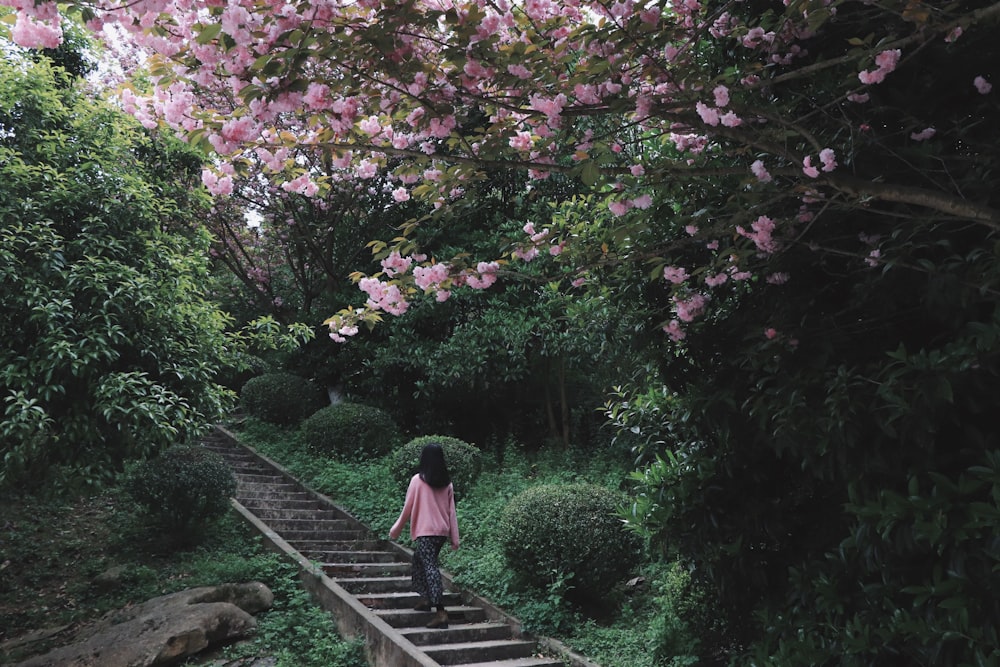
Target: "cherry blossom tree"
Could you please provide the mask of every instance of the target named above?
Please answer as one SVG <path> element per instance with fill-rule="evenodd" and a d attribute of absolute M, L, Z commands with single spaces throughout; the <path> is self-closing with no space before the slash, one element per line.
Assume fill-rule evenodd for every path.
<path fill-rule="evenodd" d="M 691 236 L 683 242 L 709 244 L 713 253 L 698 266 L 678 266 L 668 246 L 648 249 L 676 294 L 662 321 L 667 334 L 678 340 L 712 308 L 713 293 L 728 282 L 760 277 L 779 284 L 786 276 L 768 274 L 767 261 L 789 243 L 808 242 L 810 227 L 845 210 L 884 211 L 995 228 L 1000 218 L 988 199 L 972 194 L 954 171 L 969 157 L 953 145 L 962 128 L 946 117 L 907 108 L 887 119 L 892 79 L 909 78 L 931 56 L 948 59 L 994 27 L 1000 4 L 958 1 L 943 8 L 917 1 L 653 2 L 327 2 L 275 4 L 146 0 L 128 3 L 105 0 L 73 7 L 94 30 L 113 22 L 152 57 L 152 91 L 123 91 L 123 104 L 149 127 L 165 126 L 216 152 L 216 168 L 205 171 L 204 184 L 219 197 L 231 194 L 234 178 L 260 170 L 285 191 L 315 198 L 340 183 L 385 178 L 384 189 L 396 202 L 419 198 L 441 208 L 460 198 L 467 184 L 498 164 L 542 178 L 561 172 L 579 179 L 600 196 L 595 203 L 626 225 L 661 197 L 684 203 L 673 215 Z M 504 260 L 531 257 L 531 246 L 563 250 L 576 240 L 537 220 L 514 255 L 489 261 L 431 263 L 410 240 L 386 246 L 383 258 L 401 249 L 401 264 L 375 275 L 355 277 L 370 297 L 367 309 L 341 313 L 329 320 L 335 340 L 356 332 L 358 320 L 375 321 L 379 312 L 402 313 L 412 295 L 421 291 L 444 295 L 454 286 L 482 287 L 492 283 Z M 12 35 L 22 43 L 49 46 L 58 42 L 60 19 L 55 3 L 6 0 L 19 13 Z M 964 98 L 991 98 L 992 71 L 959 71 L 946 85 Z M 926 146 L 942 160 L 941 178 L 930 178 L 899 149 Z M 850 251 L 877 265 L 884 261 L 877 244 L 860 240 Z M 694 191 L 708 183 L 727 194 L 703 208 Z M 588 263 L 567 253 L 578 278 L 585 277 Z"/>

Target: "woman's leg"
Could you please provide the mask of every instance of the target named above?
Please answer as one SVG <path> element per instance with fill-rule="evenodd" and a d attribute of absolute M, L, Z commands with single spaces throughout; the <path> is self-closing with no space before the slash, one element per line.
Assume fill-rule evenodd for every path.
<path fill-rule="evenodd" d="M 416 591 L 423 596 L 431 607 L 436 607 L 437 614 L 428 627 L 447 627 L 448 618 L 443 603 L 443 585 L 437 557 L 448 538 L 443 536 L 426 536 L 417 538 L 417 543 L 414 555 L 413 581 L 415 589 L 418 582 L 423 586 Z"/>
<path fill-rule="evenodd" d="M 412 579 L 415 591 L 427 599 L 431 606 L 441 606 L 443 597 L 443 586 L 438 561 L 439 552 L 448 538 L 441 536 L 426 536 L 417 538 L 414 556 Z"/>

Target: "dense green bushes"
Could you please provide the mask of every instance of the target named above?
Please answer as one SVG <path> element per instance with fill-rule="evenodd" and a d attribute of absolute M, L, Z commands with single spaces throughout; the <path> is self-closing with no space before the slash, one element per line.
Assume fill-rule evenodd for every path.
<path fill-rule="evenodd" d="M 382 456 L 391 451 L 402 440 L 399 428 L 389 413 L 378 408 L 356 403 L 344 402 L 319 409 L 301 424 L 301 433 L 309 448 L 341 459 L 366 460 Z"/>
<path fill-rule="evenodd" d="M 241 391 L 241 406 L 248 414 L 275 424 L 297 424 L 323 406 L 324 402 L 321 389 L 307 379 L 289 372 L 272 372 L 258 376 L 247 381 Z"/>
<path fill-rule="evenodd" d="M 414 473 L 418 472 L 420 453 L 426 445 L 433 443 L 441 444 L 457 498 L 466 493 L 482 470 L 482 454 L 479 449 L 460 439 L 448 436 L 428 435 L 415 438 L 390 453 L 389 462 L 393 477 L 404 491 Z"/>
<path fill-rule="evenodd" d="M 5 41 L 0 52 L 0 313 L 0 394 L 4 400 L 0 416 L 0 487 L 94 486 L 109 483 L 126 460 L 150 456 L 176 442 L 188 440 L 227 411 L 234 396 L 215 383 L 216 369 L 225 365 L 234 347 L 224 333 L 228 320 L 208 298 L 206 288 L 208 235 L 193 231 L 208 205 L 200 195 L 200 155 L 162 135 L 155 139 L 117 107 L 88 99 L 83 88 L 39 51 L 33 56 L 20 54 Z"/>
<path fill-rule="evenodd" d="M 638 537 L 625 530 L 616 513 L 623 499 L 619 494 L 600 486 L 583 483 L 562 485 L 542 485 L 530 488 L 514 497 L 503 512 L 498 529 L 499 538 L 510 567 L 532 583 L 543 586 L 559 579 L 569 578 L 569 585 L 575 597 L 601 599 L 640 562 L 641 544 Z"/>
<path fill-rule="evenodd" d="M 152 526 L 161 529 L 173 537 L 196 537 L 208 523 L 224 514 L 229 508 L 229 498 L 235 493 L 236 483 L 231 469 L 219 455 L 199 446 L 180 445 L 169 448 L 153 459 L 137 462 L 129 467 L 122 482 L 122 489 L 140 508 L 139 514 Z"/>

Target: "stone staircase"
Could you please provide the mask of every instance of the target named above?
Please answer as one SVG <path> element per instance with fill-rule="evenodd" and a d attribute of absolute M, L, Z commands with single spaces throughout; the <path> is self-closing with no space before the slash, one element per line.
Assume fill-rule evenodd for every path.
<path fill-rule="evenodd" d="M 234 506 L 262 533 L 269 544 L 299 562 L 302 581 L 322 606 L 332 613 L 345 637 L 364 635 L 370 663 L 375 667 L 431 667 L 443 665 L 469 667 L 567 667 L 566 661 L 542 655 L 539 641 L 522 635 L 518 622 L 485 600 L 454 585 L 448 573 L 443 573 L 446 591 L 445 602 L 450 617 L 448 629 L 428 629 L 424 627 L 434 613 L 414 611 L 418 596 L 410 590 L 410 550 L 378 536 L 327 498 L 298 482 L 281 466 L 238 442 L 229 432 L 219 428 L 204 439 L 203 446 L 222 455 L 236 474 L 237 486 Z M 585 661 L 569 660 L 570 667 L 590 664 Z"/>

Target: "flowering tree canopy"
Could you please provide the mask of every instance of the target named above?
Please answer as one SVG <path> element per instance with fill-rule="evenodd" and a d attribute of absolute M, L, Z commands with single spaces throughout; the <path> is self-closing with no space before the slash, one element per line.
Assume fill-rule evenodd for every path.
<path fill-rule="evenodd" d="M 590 267 L 611 257 L 645 262 L 674 295 L 662 327 L 676 341 L 712 307 L 714 291 L 751 280 L 778 286 L 790 277 L 767 266 L 789 244 L 808 244 L 812 228 L 857 210 L 867 226 L 832 252 L 853 253 L 874 269 L 886 261 L 879 240 L 902 218 L 996 230 L 1000 215 L 975 160 L 986 151 L 987 117 L 996 115 L 995 62 L 976 60 L 974 53 L 995 31 L 1000 3 L 830 0 L 739 1 L 479 0 L 326 0 L 280 3 L 210 0 L 98 0 L 74 3 L 72 10 L 95 31 L 112 23 L 151 57 L 151 90 L 123 89 L 122 104 L 148 127 L 168 127 L 218 156 L 202 180 L 212 193 L 225 197 L 240 177 L 265 176 L 285 191 L 315 198 L 339 183 L 377 183 L 396 203 L 418 198 L 440 208 L 460 198 L 469 183 L 498 167 L 526 170 L 536 179 L 562 174 L 594 190 L 589 205 L 603 220 L 604 237 L 541 221 L 525 221 L 526 236 L 508 257 L 493 262 L 434 262 L 420 253 L 408 230 L 381 250 L 382 273 L 355 277 L 369 297 L 367 308 L 342 312 L 328 320 L 335 341 L 357 332 L 358 319 L 375 321 L 380 311 L 401 314 L 414 294 L 425 291 L 443 300 L 455 286 L 489 287 L 507 260 L 530 260 L 540 249 L 558 257 L 576 284 L 588 277 Z M 12 37 L 23 45 L 51 47 L 59 42 L 61 18 L 54 2 L 2 0 L 18 11 Z M 674 221 L 674 237 L 636 249 L 632 224 L 654 216 Z"/>

